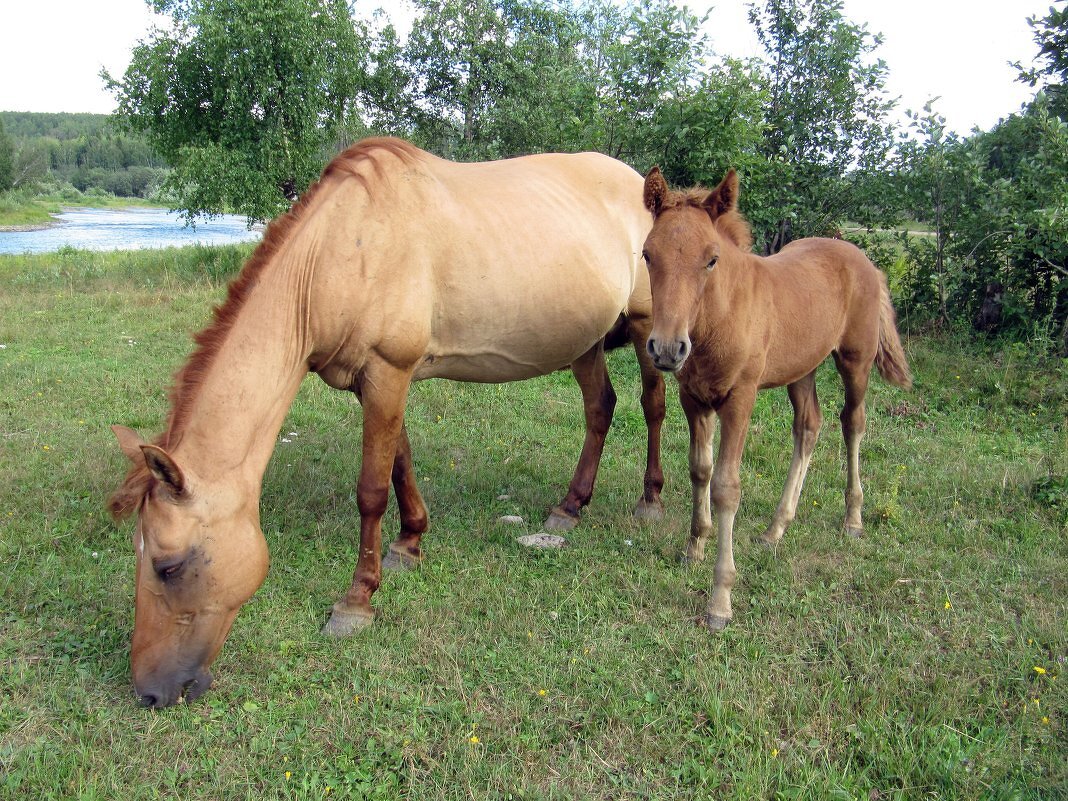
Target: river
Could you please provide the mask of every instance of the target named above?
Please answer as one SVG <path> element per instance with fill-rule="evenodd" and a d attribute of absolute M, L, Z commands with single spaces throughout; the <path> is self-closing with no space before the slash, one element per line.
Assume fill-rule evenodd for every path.
<path fill-rule="evenodd" d="M 228 215 L 197 223 L 195 228 L 188 227 L 176 214 L 165 209 L 152 208 L 102 209 L 92 208 L 67 209 L 57 216 L 57 223 L 41 230 L 25 231 L 0 231 L 0 254 L 43 253 L 54 252 L 66 246 L 91 250 L 120 250 L 171 247 L 198 244 L 216 245 L 258 240 L 262 236 L 259 230 L 248 230 L 244 216 Z"/>

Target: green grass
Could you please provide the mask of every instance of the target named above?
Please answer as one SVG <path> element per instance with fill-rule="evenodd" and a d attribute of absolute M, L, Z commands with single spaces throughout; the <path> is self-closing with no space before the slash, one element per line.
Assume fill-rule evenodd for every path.
<path fill-rule="evenodd" d="M 672 395 L 665 437 L 667 519 L 641 526 L 628 516 L 639 490 L 644 434 L 632 357 L 614 353 L 610 363 L 620 401 L 593 503 L 563 552 L 529 552 L 515 543 L 561 498 L 582 440 L 579 393 L 567 373 L 503 387 L 427 382 L 413 390 L 408 416 L 416 466 L 432 515 L 422 568 L 388 576 L 376 598 L 380 616 L 372 628 L 343 643 L 319 636 L 330 606 L 348 585 L 355 562 L 360 411 L 352 399 L 309 377 L 282 430 L 298 435 L 279 445 L 265 478 L 261 520 L 273 554 L 270 576 L 239 617 L 215 669 L 216 686 L 198 702 L 156 713 L 135 706 L 128 670 L 134 560 L 130 524 L 114 526 L 102 505 L 126 468 L 107 426 L 119 422 L 154 435 L 165 417 L 168 382 L 247 248 L 105 254 L 0 257 L 0 616 L 0 798 L 761 799 L 1059 799 L 1068 795 L 1066 598 L 1068 594 L 1068 370 L 1015 348 L 989 352 L 947 338 L 906 341 L 918 385 L 907 394 L 873 379 L 864 459 L 867 535 L 857 542 L 842 535 L 842 449 L 836 417 L 842 394 L 832 368 L 820 371 L 819 386 L 826 418 L 795 524 L 776 553 L 753 544 L 773 512 L 789 460 L 789 407 L 782 390 L 761 394 L 750 434 L 737 524 L 735 622 L 718 637 L 695 625 L 711 582 L 711 563 L 684 570 L 675 561 L 687 533 L 689 509 L 685 426 Z M 509 512 L 530 520 L 520 531 L 495 522 Z"/>
<path fill-rule="evenodd" d="M 161 204 L 137 198 L 127 198 L 104 195 L 84 194 L 73 190 L 70 195 L 29 196 L 22 193 L 0 193 L 0 228 L 47 225 L 53 221 L 53 215 L 59 214 L 65 207 L 75 207 L 86 206 L 96 208 L 156 207 Z"/>

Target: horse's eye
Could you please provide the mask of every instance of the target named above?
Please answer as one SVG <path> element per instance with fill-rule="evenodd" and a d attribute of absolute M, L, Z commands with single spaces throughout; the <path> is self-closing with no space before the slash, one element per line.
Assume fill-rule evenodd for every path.
<path fill-rule="evenodd" d="M 173 580 L 179 576 L 183 570 L 185 565 L 185 559 L 180 559 L 154 564 L 154 568 L 161 581 L 166 582 Z"/>
<path fill-rule="evenodd" d="M 643 250 L 641 254 L 641 258 L 648 264 L 649 263 L 649 259 L 648 254 L 647 252 Z"/>
<path fill-rule="evenodd" d="M 715 267 L 718 261 L 718 256 L 713 258 L 707 263 L 706 269 L 710 271 Z"/>

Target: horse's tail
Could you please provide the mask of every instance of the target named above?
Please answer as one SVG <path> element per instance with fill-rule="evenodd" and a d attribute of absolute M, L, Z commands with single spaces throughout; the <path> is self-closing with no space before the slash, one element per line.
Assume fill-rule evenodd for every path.
<path fill-rule="evenodd" d="M 875 361 L 875 365 L 883 378 L 891 383 L 904 388 L 910 388 L 912 384 L 912 377 L 896 326 L 896 315 L 891 303 L 886 276 L 880 273 L 880 285 L 879 340 Z"/>

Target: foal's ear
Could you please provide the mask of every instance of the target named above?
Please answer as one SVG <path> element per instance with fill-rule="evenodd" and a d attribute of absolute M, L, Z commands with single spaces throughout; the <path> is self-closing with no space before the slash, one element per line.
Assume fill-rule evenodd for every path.
<path fill-rule="evenodd" d="M 643 198 L 645 206 L 655 217 L 659 214 L 664 202 L 668 195 L 669 189 L 658 166 L 654 166 L 647 174 L 644 187 Z"/>
<path fill-rule="evenodd" d="M 710 192 L 702 205 L 713 220 L 731 211 L 736 209 L 739 192 L 739 180 L 736 172 L 732 167 L 718 186 Z"/>

